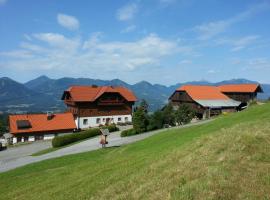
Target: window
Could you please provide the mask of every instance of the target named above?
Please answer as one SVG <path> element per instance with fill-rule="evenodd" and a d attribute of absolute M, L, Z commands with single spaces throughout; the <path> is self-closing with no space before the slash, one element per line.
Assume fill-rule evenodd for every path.
<path fill-rule="evenodd" d="M 104 118 L 101 120 L 104 122 L 107 120 Z"/>
<path fill-rule="evenodd" d="M 122 118 L 120 117 L 119 116 L 118 121 L 122 121 Z"/>
<path fill-rule="evenodd" d="M 87 125 L 88 123 L 88 119 L 83 119 L 83 125 Z"/>
<path fill-rule="evenodd" d="M 27 129 L 32 128 L 30 121 L 26 120 L 18 120 L 16 121 L 17 127 L 20 131 L 22 129 Z"/>
<path fill-rule="evenodd" d="M 128 117 L 125 117 L 125 122 L 129 121 L 128 120 Z"/>
<path fill-rule="evenodd" d="M 96 119 L 96 124 L 100 124 L 101 123 L 101 119 L 99 118 Z"/>

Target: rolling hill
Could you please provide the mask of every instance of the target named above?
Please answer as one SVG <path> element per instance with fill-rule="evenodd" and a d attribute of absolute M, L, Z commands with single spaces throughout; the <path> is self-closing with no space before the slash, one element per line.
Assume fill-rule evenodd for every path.
<path fill-rule="evenodd" d="M 254 81 L 243 79 L 234 79 L 215 83 L 211 83 L 206 81 L 199 81 L 180 83 L 170 86 L 166 86 L 158 84 L 152 84 L 146 81 L 142 81 L 132 85 L 118 79 L 109 80 L 104 80 L 85 78 L 68 78 L 68 77 L 57 79 L 52 79 L 45 76 L 41 76 L 24 84 L 19 83 L 8 78 L 0 78 L 0 111 L 12 113 L 21 112 L 32 112 L 61 111 L 65 111 L 65 105 L 60 99 L 63 91 L 72 85 L 107 85 L 124 86 L 132 90 L 139 99 L 146 99 L 149 104 L 150 111 L 154 111 L 161 108 L 166 104 L 169 97 L 175 89 L 185 84 L 214 85 L 238 83 L 254 83 Z M 266 99 L 270 97 L 270 84 L 262 84 L 265 93 L 259 94 L 259 98 Z"/>
<path fill-rule="evenodd" d="M 11 79 L 6 77 L 2 78 L 0 78 L 0 111 L 11 112 L 9 113 L 25 111 L 38 112 L 42 109 L 41 108 L 47 107 L 49 109 L 55 109 L 57 105 L 54 103 L 56 102 L 51 100 L 52 97 L 38 91 L 35 91 L 28 88 L 26 86 Z"/>
<path fill-rule="evenodd" d="M 0 174 L 0 187 L 4 192 L 0 195 L 4 199 L 95 199 L 225 199 L 269 199 L 270 177 L 270 103 L 259 106 L 253 106 L 244 111 L 220 117 L 208 123 L 180 129 L 167 130 L 144 140 L 131 144 L 118 147 L 103 149 L 85 153 L 72 155 L 28 165 L 11 171 Z"/>

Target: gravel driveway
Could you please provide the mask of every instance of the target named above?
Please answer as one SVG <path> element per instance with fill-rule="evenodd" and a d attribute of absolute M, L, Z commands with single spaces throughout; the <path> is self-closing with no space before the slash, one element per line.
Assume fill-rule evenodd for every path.
<path fill-rule="evenodd" d="M 48 159 L 59 157 L 66 155 L 74 154 L 94 150 L 101 148 L 101 146 L 99 143 L 99 136 L 91 139 L 63 148 L 53 152 L 38 156 L 29 156 L 32 154 L 43 149 L 51 147 L 51 141 L 35 142 L 28 145 L 24 145 L 17 147 L 11 148 L 5 151 L 0 152 L 0 172 L 4 172 L 12 169 L 32 163 L 37 162 Z M 109 145 L 106 145 L 109 147 L 114 146 L 118 146 L 134 142 L 141 140 L 158 133 L 164 131 L 164 129 L 149 132 L 142 134 L 121 138 L 120 135 L 120 131 L 113 133 L 108 136 Z M 209 120 L 205 121 L 201 121 L 183 126 L 174 127 L 169 129 L 176 129 L 196 125 L 207 123 L 213 120 Z"/>

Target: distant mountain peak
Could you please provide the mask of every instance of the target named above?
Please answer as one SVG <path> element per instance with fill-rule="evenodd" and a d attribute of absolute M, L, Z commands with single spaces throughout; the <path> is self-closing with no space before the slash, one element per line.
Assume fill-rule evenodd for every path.
<path fill-rule="evenodd" d="M 112 79 L 110 82 L 114 84 L 119 85 L 127 86 L 128 84 L 125 82 L 119 79 Z"/>
<path fill-rule="evenodd" d="M 233 78 L 235 79 L 226 80 L 219 82 L 215 83 L 215 85 L 221 85 L 225 84 L 223 85 L 230 84 L 242 84 L 255 83 L 259 83 L 256 81 L 254 81 L 242 78 Z"/>
<path fill-rule="evenodd" d="M 50 78 L 49 77 L 45 75 L 42 75 L 40 76 L 33 80 L 50 80 Z"/>
<path fill-rule="evenodd" d="M 147 85 L 152 86 L 152 84 L 148 82 L 143 80 L 144 81 L 141 81 L 135 84 L 139 84 L 138 85 L 140 84 L 143 85 Z"/>
<path fill-rule="evenodd" d="M 36 87 L 52 80 L 53 79 L 51 79 L 45 75 L 42 75 L 38 77 L 25 83 L 24 85 L 28 88 L 32 89 Z"/>

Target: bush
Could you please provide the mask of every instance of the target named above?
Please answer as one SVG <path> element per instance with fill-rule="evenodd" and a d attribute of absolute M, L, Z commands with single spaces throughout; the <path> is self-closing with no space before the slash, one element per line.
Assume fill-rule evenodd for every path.
<path fill-rule="evenodd" d="M 175 116 L 176 114 L 176 120 L 179 125 L 181 125 L 185 124 L 190 123 L 190 121 L 194 118 L 195 114 L 195 113 L 189 105 L 183 104 L 179 106 L 178 111 L 177 109 Z"/>
<path fill-rule="evenodd" d="M 130 121 L 128 121 L 124 123 L 126 123 L 126 125 L 132 125 L 134 124 Z"/>
<path fill-rule="evenodd" d="M 125 137 L 134 135 L 138 134 L 140 133 L 138 133 L 132 128 L 133 129 L 128 129 L 121 132 L 121 137 Z"/>
<path fill-rule="evenodd" d="M 125 126 L 127 124 L 124 122 L 117 122 L 117 125 L 121 126 Z"/>
<path fill-rule="evenodd" d="M 68 134 L 70 135 L 56 136 L 52 141 L 52 146 L 55 147 L 59 147 L 67 145 L 78 141 L 93 137 L 99 135 L 100 135 L 100 130 L 97 128 L 93 129 L 86 130 L 78 133 Z"/>
<path fill-rule="evenodd" d="M 119 131 L 119 128 L 114 124 L 110 124 L 112 125 L 103 126 L 102 129 L 108 129 L 110 133 L 111 132 Z"/>

